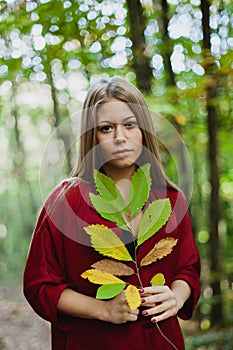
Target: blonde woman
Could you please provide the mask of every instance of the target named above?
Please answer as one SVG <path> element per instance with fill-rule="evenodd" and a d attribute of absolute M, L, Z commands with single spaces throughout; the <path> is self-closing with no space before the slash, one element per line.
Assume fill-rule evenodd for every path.
<path fill-rule="evenodd" d="M 122 78 L 116 77 L 98 81 L 89 91 L 83 106 L 79 157 L 77 167 L 72 179 L 65 180 L 55 188 L 42 208 L 34 233 L 24 274 L 24 292 L 28 301 L 36 312 L 52 324 L 52 350 L 91 350 L 97 348 L 105 350 L 145 349 L 156 350 L 184 349 L 184 341 L 177 318 L 189 319 L 198 300 L 200 291 L 199 280 L 199 256 L 193 236 L 189 217 L 183 195 L 165 176 L 159 156 L 157 141 L 155 136 L 150 112 L 142 95 L 137 88 Z M 93 180 L 94 169 L 100 170 L 114 181 L 124 198 L 128 199 L 130 181 L 136 169 L 146 163 L 150 163 L 152 183 L 150 194 L 145 207 L 157 198 L 169 198 L 172 208 L 172 213 L 167 224 L 162 227 L 156 234 L 142 244 L 137 252 L 137 260 L 142 259 L 160 239 L 168 236 L 177 239 L 177 244 L 169 256 L 143 268 L 141 274 L 141 288 L 136 273 L 126 278 L 126 282 L 138 286 L 141 297 L 141 306 L 133 311 L 129 308 L 124 291 L 111 300 L 99 300 L 95 298 L 97 286 L 82 278 L 81 274 L 93 264 L 103 258 L 90 244 L 90 238 L 83 228 L 89 224 L 103 224 L 111 229 L 123 240 L 132 256 L 135 254 L 134 245 L 137 238 L 138 227 L 142 214 L 141 210 L 130 223 L 128 217 L 124 213 L 124 219 L 131 228 L 131 233 L 120 229 L 116 224 L 101 217 L 91 203 L 89 194 L 96 191 Z M 149 286 L 150 279 L 157 272 L 162 272 L 166 279 L 166 286 Z M 127 262 L 130 267 L 134 268 L 131 262 Z"/>

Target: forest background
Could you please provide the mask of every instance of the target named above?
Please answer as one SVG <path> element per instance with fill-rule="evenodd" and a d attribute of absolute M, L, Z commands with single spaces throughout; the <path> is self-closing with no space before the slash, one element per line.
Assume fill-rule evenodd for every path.
<path fill-rule="evenodd" d="M 21 283 L 24 265 L 36 218 L 44 200 L 55 185 L 64 178 L 70 176 L 75 166 L 77 151 L 79 113 L 87 90 L 92 82 L 101 76 L 120 75 L 137 85 L 144 94 L 152 112 L 162 116 L 155 119 L 156 125 L 159 119 L 159 130 L 162 159 L 168 176 L 181 187 L 187 197 L 194 232 L 202 260 L 202 295 L 193 319 L 184 328 L 189 349 L 231 349 L 233 337 L 233 168 L 232 164 L 233 106 L 233 3 L 229 0 L 116 0 L 32 1 L 0 1 L 0 239 L 0 272 L 1 284 Z"/>

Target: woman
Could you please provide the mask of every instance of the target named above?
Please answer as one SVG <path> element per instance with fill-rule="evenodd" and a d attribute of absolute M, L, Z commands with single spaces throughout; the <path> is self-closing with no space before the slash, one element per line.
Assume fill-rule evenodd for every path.
<path fill-rule="evenodd" d="M 24 293 L 29 303 L 40 316 L 51 322 L 52 328 L 52 349 L 57 350 L 70 349 L 74 350 L 111 349 L 157 350 L 184 349 L 184 343 L 177 316 L 186 319 L 190 318 L 200 293 L 199 280 L 199 256 L 194 240 L 184 198 L 180 192 L 166 178 L 160 161 L 150 113 L 142 94 L 133 85 L 121 78 L 115 77 L 111 79 L 101 80 L 90 89 L 84 103 L 82 117 L 82 130 L 79 157 L 77 168 L 72 179 L 62 182 L 51 194 L 43 207 L 36 226 L 24 274 Z M 151 163 L 152 185 L 149 198 L 146 205 L 158 198 L 169 198 L 172 206 L 172 214 L 167 224 L 162 227 L 159 232 L 141 245 L 137 255 L 138 262 L 144 257 L 161 238 L 169 236 L 176 238 L 178 243 L 170 255 L 142 269 L 141 276 L 143 287 L 139 289 L 141 296 L 141 307 L 131 311 L 126 300 L 124 291 L 111 300 L 99 300 L 95 298 L 97 286 L 82 278 L 81 274 L 94 263 L 102 259 L 101 255 L 91 247 L 90 240 L 83 227 L 93 224 L 103 224 L 113 229 L 126 244 L 129 250 L 135 239 L 142 212 L 138 213 L 133 219 L 131 227 L 132 237 L 127 232 L 116 227 L 115 223 L 102 218 L 91 204 L 89 194 L 95 191 L 93 177 L 94 169 L 100 170 L 113 180 L 127 201 L 130 181 L 136 169 L 146 163 Z M 149 281 L 156 272 L 162 272 L 166 279 L 166 286 L 149 286 Z M 139 286 L 138 278 L 134 275 L 127 277 L 127 283 Z M 124 214 L 125 221 L 129 224 L 129 218 Z"/>

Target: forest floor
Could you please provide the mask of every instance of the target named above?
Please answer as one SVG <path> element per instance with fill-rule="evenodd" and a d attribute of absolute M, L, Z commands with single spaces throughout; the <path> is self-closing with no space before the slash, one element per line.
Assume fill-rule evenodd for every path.
<path fill-rule="evenodd" d="M 45 321 L 35 314 L 24 298 L 21 286 L 18 284 L 0 285 L 0 350 L 50 350 L 50 328 L 49 323 Z"/>

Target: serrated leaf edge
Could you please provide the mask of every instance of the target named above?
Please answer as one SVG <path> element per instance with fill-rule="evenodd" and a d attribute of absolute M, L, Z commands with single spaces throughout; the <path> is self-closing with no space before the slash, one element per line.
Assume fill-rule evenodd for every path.
<path fill-rule="evenodd" d="M 152 286 L 161 286 L 165 285 L 166 281 L 164 275 L 161 273 L 157 273 L 151 278 L 150 283 Z M 155 284 L 153 283 L 153 279 L 157 278 L 155 277 L 161 278 L 157 276 L 161 276 L 161 277 L 163 280 L 163 284 L 157 284 L 159 283 Z"/>
<path fill-rule="evenodd" d="M 162 228 L 168 221 L 170 217 L 171 213 L 172 210 L 171 205 L 169 198 L 165 198 L 167 199 L 159 199 L 149 204 L 149 205 L 143 214 L 139 224 L 138 235 L 137 246 L 141 245 L 143 243 L 150 238 Z M 143 217 L 146 217 L 147 213 L 147 211 L 149 211 L 152 205 L 154 205 L 155 202 L 159 202 L 157 201 L 163 201 L 167 203 L 169 203 L 169 212 L 166 219 L 164 221 L 155 231 L 151 232 L 152 228 L 151 226 L 145 233 L 140 233 L 141 226 L 143 222 Z M 156 222 L 152 225 L 153 226 L 154 226 Z M 161 217 L 160 215 L 158 219 Z"/>
<path fill-rule="evenodd" d="M 148 163 L 146 164 L 145 164 L 141 167 L 137 169 L 135 173 L 133 175 L 131 181 L 129 199 L 129 205 L 130 211 L 132 216 L 136 215 L 142 208 L 145 204 L 149 196 L 151 185 L 150 169 L 151 165 Z M 143 203 L 142 201 L 138 203 L 138 195 L 140 192 L 137 188 L 136 194 L 137 192 L 137 196 L 132 195 L 132 190 L 134 195 L 134 181 L 136 181 L 135 179 L 140 175 L 139 172 L 141 173 L 145 180 L 148 184 L 148 191 L 145 198 L 143 198 Z M 133 206 L 134 208 L 137 202 L 137 208 L 133 210 L 132 209 Z M 133 205 L 132 203 L 133 200 Z"/>
<path fill-rule="evenodd" d="M 176 245 L 178 241 L 179 240 L 173 237 L 165 237 L 167 238 L 163 238 L 157 242 L 154 246 L 142 259 L 140 263 L 140 267 L 148 266 L 149 265 L 153 263 L 166 257 L 172 253 L 173 249 Z M 145 264 L 145 262 L 148 258 L 149 256 L 154 254 L 154 251 L 159 252 L 160 249 L 164 249 L 163 247 L 161 248 L 156 248 L 160 243 L 166 241 L 166 240 L 173 241 L 173 244 L 171 244 L 170 251 L 166 254 L 160 257 L 158 257 L 154 260 L 150 262 Z"/>
<path fill-rule="evenodd" d="M 110 273 L 115 276 L 130 276 L 134 274 L 134 270 L 132 268 L 121 262 L 113 260 L 114 259 L 102 259 L 91 265 L 91 267 L 100 271 L 106 272 Z M 107 268 L 103 266 L 103 268 L 100 264 L 106 263 L 104 262 L 109 263 L 115 265 L 114 268 L 116 268 L 115 272 L 110 271 L 112 272 L 106 271 L 108 270 L 108 266 Z M 125 267 L 128 272 L 127 273 L 122 271 Z M 122 266 L 122 270 L 121 268 Z M 118 267 L 118 271 L 117 269 Z"/>
<path fill-rule="evenodd" d="M 88 279 L 91 283 L 103 285 L 110 284 L 122 284 L 126 283 L 117 277 L 109 273 L 104 272 L 96 269 L 89 269 L 85 271 L 81 274 L 81 278 Z M 100 281 L 102 276 L 103 280 L 105 277 L 106 281 L 108 276 L 111 281 L 111 282 L 96 282 L 95 280 L 93 283 L 93 279 L 100 279 Z M 115 283 L 112 282 L 113 281 L 115 281 Z"/>
<path fill-rule="evenodd" d="M 131 310 L 137 309 L 141 304 L 141 299 L 140 294 L 136 286 L 129 284 L 126 289 L 125 296 L 128 304 Z M 136 295 L 138 300 L 137 301 L 136 303 L 134 299 L 134 303 L 132 306 L 132 304 L 129 297 L 129 293 L 131 293 L 130 289 L 131 290 L 135 290 L 134 291 Z"/>
<path fill-rule="evenodd" d="M 91 237 L 91 243 L 93 248 L 101 254 L 105 256 L 107 256 L 117 260 L 128 261 L 133 261 L 133 260 L 128 250 L 125 245 L 118 236 L 114 233 L 112 229 L 104 225 L 98 224 L 93 224 L 95 225 L 91 225 L 84 227 L 84 229 Z M 104 229 L 111 232 L 111 234 L 116 237 L 114 238 L 118 241 L 118 245 L 114 246 L 109 246 L 105 247 L 97 246 L 94 244 L 94 240 L 92 236 L 92 233 L 88 230 L 92 227 L 96 227 L 100 229 Z M 122 252 L 123 249 L 123 258 L 121 254 L 120 253 L 120 257 L 116 254 L 117 250 Z M 109 250 L 113 249 L 113 253 Z"/>

